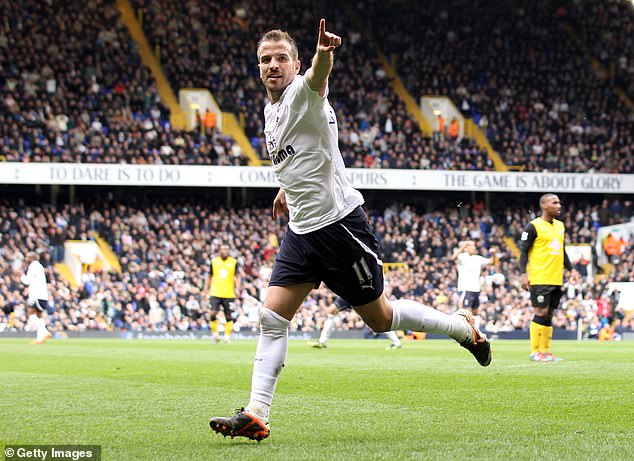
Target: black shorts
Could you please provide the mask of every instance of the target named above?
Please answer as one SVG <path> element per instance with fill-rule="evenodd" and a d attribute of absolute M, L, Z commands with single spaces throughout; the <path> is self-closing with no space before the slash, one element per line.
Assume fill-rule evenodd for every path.
<path fill-rule="evenodd" d="M 46 300 L 36 300 L 31 303 L 29 303 L 29 307 L 33 308 L 42 313 L 44 312 L 48 312 L 49 306 L 48 301 Z"/>
<path fill-rule="evenodd" d="M 274 265 L 269 286 L 286 286 L 304 283 L 314 283 L 316 287 L 323 281 L 331 291 L 354 306 L 364 305 L 379 298 L 384 290 L 383 281 L 382 262 L 379 258 L 379 244 L 369 225 L 367 217 L 360 205 L 340 221 L 306 234 L 296 234 L 288 227 Z"/>
<path fill-rule="evenodd" d="M 210 298 L 211 310 L 214 312 L 219 312 L 221 305 L 226 318 L 227 320 L 232 319 L 234 311 L 233 306 L 236 298 L 223 298 L 212 296 Z"/>
<path fill-rule="evenodd" d="M 559 285 L 535 285 L 530 287 L 531 304 L 535 307 L 544 308 L 548 308 L 551 310 L 557 309 L 562 295 L 562 287 Z"/>
<path fill-rule="evenodd" d="M 465 291 L 461 294 L 462 307 L 466 309 L 478 309 L 480 304 L 479 298 L 480 294 L 479 292 Z"/>

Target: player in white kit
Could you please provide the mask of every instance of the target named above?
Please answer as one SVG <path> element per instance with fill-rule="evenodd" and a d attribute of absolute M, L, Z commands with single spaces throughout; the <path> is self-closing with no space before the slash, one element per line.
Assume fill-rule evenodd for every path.
<path fill-rule="evenodd" d="M 21 276 L 21 282 L 28 286 L 27 313 L 27 317 L 32 326 L 36 328 L 36 339 L 32 341 L 32 344 L 43 344 L 52 336 L 46 326 L 46 320 L 41 315 L 48 310 L 48 288 L 44 268 L 39 261 L 39 255 L 35 252 L 30 252 L 26 254 L 25 262 L 28 266 L 26 274 Z"/>
<path fill-rule="evenodd" d="M 490 264 L 490 259 L 477 254 L 477 249 L 474 241 L 462 241 L 452 256 L 452 260 L 456 261 L 458 269 L 458 290 L 460 293 L 460 308 L 470 309 L 473 316 L 476 327 L 478 327 L 478 311 L 480 303 L 479 300 L 481 288 L 480 275 L 483 266 Z"/>
<path fill-rule="evenodd" d="M 213 417 L 209 423 L 212 430 L 228 437 L 242 436 L 259 441 L 269 436 L 269 411 L 279 376 L 286 360 L 288 341 L 288 330 L 291 320 L 308 293 L 322 282 L 332 291 L 353 306 L 369 327 L 376 332 L 404 330 L 423 331 L 445 334 L 470 351 L 483 367 L 491 362 L 490 343 L 484 334 L 474 328 L 471 314 L 465 310 L 451 316 L 412 300 L 389 301 L 383 293 L 382 261 L 378 257 L 378 244 L 362 208 L 363 196 L 346 181 L 344 164 L 338 145 L 338 131 L 336 115 L 328 102 L 328 78 L 333 66 L 334 50 L 341 45 L 341 38 L 327 31 L 323 18 L 320 22 L 316 51 L 311 66 L 303 75 L 299 75 L 301 65 L 294 40 L 285 31 L 273 30 L 265 33 L 258 45 L 257 54 L 261 79 L 266 89 L 269 101 L 264 110 L 267 149 L 278 181 L 281 187 L 273 204 L 273 218 L 288 210 L 289 224 L 277 256 L 260 316 L 260 333 L 254 362 L 250 400 L 247 406 L 231 417 Z"/>

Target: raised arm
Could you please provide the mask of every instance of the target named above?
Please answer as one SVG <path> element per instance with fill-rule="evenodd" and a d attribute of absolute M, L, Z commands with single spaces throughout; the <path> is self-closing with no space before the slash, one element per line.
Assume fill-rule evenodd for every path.
<path fill-rule="evenodd" d="M 36 274 L 36 269 L 34 264 L 29 264 L 26 274 L 21 275 L 21 282 L 26 285 L 28 286 L 32 284 L 34 282 Z"/>
<path fill-rule="evenodd" d="M 469 244 L 469 241 L 462 241 L 459 245 L 459 246 L 454 252 L 451 257 L 451 260 L 456 260 L 459 255 L 460 254 L 465 251 L 466 246 Z"/>
<path fill-rule="evenodd" d="M 324 96 L 326 90 L 328 78 L 332 69 L 334 60 L 334 50 L 341 45 L 342 38 L 332 33 L 326 31 L 326 26 L 325 19 L 321 18 L 320 22 L 316 53 L 313 57 L 311 67 L 306 71 L 305 76 L 307 82 L 310 88 L 319 93 L 320 96 Z"/>

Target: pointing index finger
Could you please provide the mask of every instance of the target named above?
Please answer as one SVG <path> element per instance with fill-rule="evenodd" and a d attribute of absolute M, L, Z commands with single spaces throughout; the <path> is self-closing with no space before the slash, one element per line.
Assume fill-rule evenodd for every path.
<path fill-rule="evenodd" d="M 324 18 L 323 18 L 321 19 L 320 20 L 320 24 L 319 35 L 320 37 L 324 37 L 326 33 L 326 23 Z"/>

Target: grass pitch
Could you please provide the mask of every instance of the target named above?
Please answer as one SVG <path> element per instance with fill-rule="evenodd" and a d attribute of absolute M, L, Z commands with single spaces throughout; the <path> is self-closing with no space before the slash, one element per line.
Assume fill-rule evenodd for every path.
<path fill-rule="evenodd" d="M 492 366 L 482 369 L 467 352 L 451 341 L 405 342 L 402 350 L 386 351 L 387 340 L 332 340 L 327 350 L 310 349 L 305 342 L 291 341 L 286 368 L 282 374 L 272 409 L 271 437 L 259 444 L 243 439 L 226 439 L 209 431 L 208 418 L 228 415 L 248 401 L 254 340 L 215 345 L 202 341 L 109 340 L 52 340 L 42 346 L 31 346 L 28 339 L 0 339 L 0 444 L 101 444 L 103 460 L 377 460 L 468 459 L 557 460 L 634 459 L 634 342 L 612 343 L 553 341 L 555 353 L 567 359 L 561 363 L 529 363 L 527 341 L 496 341 Z"/>

